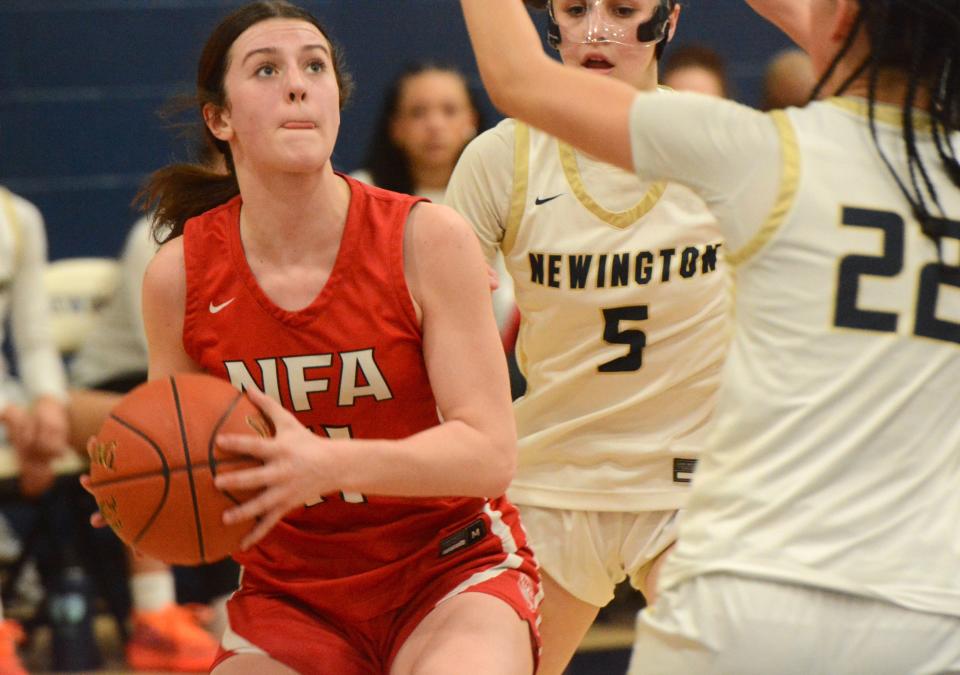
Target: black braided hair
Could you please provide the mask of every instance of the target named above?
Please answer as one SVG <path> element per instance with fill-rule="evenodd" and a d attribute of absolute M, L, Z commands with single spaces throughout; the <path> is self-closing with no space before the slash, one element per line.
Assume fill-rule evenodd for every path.
<path fill-rule="evenodd" d="M 913 213 L 927 236 L 939 243 L 947 224 L 936 187 L 917 147 L 917 130 L 927 128 L 927 117 L 918 119 L 916 107 L 922 107 L 929 116 L 929 129 L 943 168 L 952 183 L 960 189 L 960 164 L 950 135 L 960 129 L 960 0 L 862 0 L 854 28 L 816 87 L 812 98 L 816 98 L 854 44 L 861 31 L 865 31 L 870 43 L 870 54 L 839 87 L 836 93 L 841 94 L 858 78 L 866 73 L 868 84 L 868 114 L 871 134 L 882 160 L 911 206 Z M 883 73 L 898 71 L 907 76 L 905 97 L 902 106 L 902 133 L 907 159 L 906 176 L 896 170 L 879 142 L 876 120 L 877 91 Z"/>

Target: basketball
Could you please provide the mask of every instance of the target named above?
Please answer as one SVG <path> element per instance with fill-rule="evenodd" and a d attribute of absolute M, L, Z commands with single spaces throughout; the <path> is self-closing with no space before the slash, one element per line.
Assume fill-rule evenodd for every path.
<path fill-rule="evenodd" d="M 218 490 L 213 482 L 217 474 L 259 465 L 259 459 L 220 451 L 214 440 L 219 433 L 270 435 L 270 424 L 244 394 L 225 381 L 205 374 L 178 374 L 168 378 L 151 381 L 132 390 L 112 410 L 90 448 L 90 486 L 104 519 L 124 542 L 143 553 L 170 564 L 193 565 L 218 561 L 234 552 L 254 524 L 248 521 L 228 526 L 222 523 L 222 512 L 254 495 L 250 492 L 234 493 Z"/>

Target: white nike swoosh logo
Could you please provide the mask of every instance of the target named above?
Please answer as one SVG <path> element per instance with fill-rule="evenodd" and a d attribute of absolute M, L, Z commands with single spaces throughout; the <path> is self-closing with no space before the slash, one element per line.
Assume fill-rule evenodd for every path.
<path fill-rule="evenodd" d="M 236 298 L 232 298 L 221 304 L 216 305 L 211 301 L 209 305 L 209 311 L 212 315 L 218 313 L 233 302 Z"/>

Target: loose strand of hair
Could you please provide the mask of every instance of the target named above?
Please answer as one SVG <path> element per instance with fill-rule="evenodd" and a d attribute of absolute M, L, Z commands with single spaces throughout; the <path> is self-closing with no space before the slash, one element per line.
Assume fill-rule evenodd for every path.
<path fill-rule="evenodd" d="M 876 109 L 877 94 L 879 86 L 880 75 L 882 67 L 877 48 L 871 50 L 869 71 L 867 105 L 868 103 L 868 124 L 874 144 L 884 164 L 895 181 L 898 187 L 911 206 L 913 212 L 922 223 L 924 218 L 920 216 L 919 206 L 915 201 L 884 150 L 880 140 L 877 124 Z M 882 41 L 875 41 L 873 45 L 882 44 Z M 877 40 L 877 36 L 872 36 L 873 40 Z M 880 38 L 885 36 L 881 33 Z"/>
<path fill-rule="evenodd" d="M 932 180 L 917 146 L 915 105 L 919 94 L 919 86 L 923 78 L 923 66 L 927 56 L 927 31 L 924 22 L 918 22 L 913 41 L 913 56 L 908 83 L 907 95 L 903 106 L 904 118 L 904 136 L 907 143 L 907 156 L 911 179 L 918 198 L 923 202 L 924 192 L 917 180 L 918 172 L 923 182 L 923 187 L 932 202 L 942 215 L 943 211 L 937 190 Z M 929 91 L 933 97 L 933 88 Z"/>
<path fill-rule="evenodd" d="M 134 204 L 143 212 L 153 212 L 152 235 L 159 244 L 181 235 L 188 220 L 227 202 L 239 193 L 239 186 L 233 173 L 221 173 L 199 164 L 175 164 L 161 169 L 153 173 L 134 198 Z"/>
<path fill-rule="evenodd" d="M 828 66 L 825 72 L 815 86 L 810 96 L 810 101 L 817 100 L 823 92 L 826 85 L 833 76 L 843 59 L 852 49 L 856 39 L 864 23 L 864 16 L 863 11 L 860 11 L 850 32 L 846 40 L 831 62 Z M 837 96 L 841 95 L 852 82 L 852 78 L 847 78 L 841 86 L 837 88 L 833 95 Z"/>
<path fill-rule="evenodd" d="M 954 45 L 945 45 L 942 55 L 943 66 L 931 110 L 933 140 L 939 156 L 953 184 L 960 187 L 960 163 L 957 158 L 956 149 L 953 144 L 952 133 L 956 132 L 960 115 L 960 97 L 955 94 L 960 91 L 960 72 L 955 68 Z"/>

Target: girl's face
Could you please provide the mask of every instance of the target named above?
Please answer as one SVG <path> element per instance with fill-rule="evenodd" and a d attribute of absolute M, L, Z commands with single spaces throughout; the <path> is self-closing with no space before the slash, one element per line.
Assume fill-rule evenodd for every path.
<path fill-rule="evenodd" d="M 561 38 L 559 50 L 562 61 L 569 66 L 585 68 L 599 74 L 609 75 L 640 89 L 656 83 L 656 43 L 639 43 L 636 38 L 638 26 L 652 17 L 661 0 L 552 0 L 554 16 L 560 28 Z M 679 6 L 675 6 L 671 15 L 668 39 L 672 38 L 679 14 Z"/>
<path fill-rule="evenodd" d="M 291 19 L 270 19 L 251 26 L 239 36 L 231 47 L 224 83 L 226 103 L 222 110 L 208 104 L 204 109 L 205 120 L 213 135 L 230 143 L 235 164 L 270 171 L 301 173 L 316 171 L 324 167 L 332 154 L 340 125 L 339 90 L 333 66 L 331 45 L 324 35 L 309 22 Z"/>
<path fill-rule="evenodd" d="M 441 70 L 428 70 L 406 78 L 401 87 L 396 111 L 391 123 L 390 132 L 393 143 L 403 150 L 414 166 L 433 168 L 453 168 L 464 146 L 476 133 L 478 120 L 462 77 L 454 73 Z"/>

